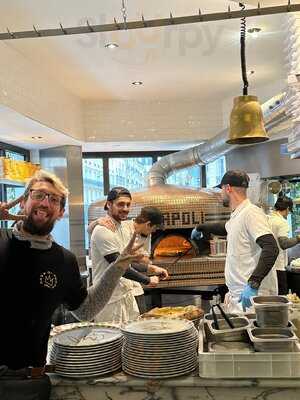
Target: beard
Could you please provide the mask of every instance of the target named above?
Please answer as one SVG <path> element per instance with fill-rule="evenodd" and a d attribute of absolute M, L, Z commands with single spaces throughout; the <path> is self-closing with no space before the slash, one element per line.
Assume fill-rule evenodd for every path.
<path fill-rule="evenodd" d="M 222 202 L 222 203 L 224 207 L 229 207 L 230 205 L 230 201 L 229 197 L 225 196 L 227 197 L 223 197 Z"/>
<path fill-rule="evenodd" d="M 31 213 L 26 219 L 23 223 L 23 229 L 27 232 L 33 235 L 44 236 L 49 235 L 52 230 L 54 226 L 55 221 L 51 220 L 49 220 L 42 224 L 38 224 L 35 222 L 33 217 L 33 213 Z"/>

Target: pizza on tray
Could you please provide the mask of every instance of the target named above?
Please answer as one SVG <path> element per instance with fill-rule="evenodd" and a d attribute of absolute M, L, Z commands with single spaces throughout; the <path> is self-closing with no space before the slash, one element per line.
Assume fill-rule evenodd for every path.
<path fill-rule="evenodd" d="M 187 306 L 169 307 L 167 307 L 158 308 L 158 307 L 153 309 L 142 315 L 143 318 L 178 318 L 191 320 L 196 319 L 202 317 L 204 313 L 202 309 L 198 307 L 191 305 Z"/>

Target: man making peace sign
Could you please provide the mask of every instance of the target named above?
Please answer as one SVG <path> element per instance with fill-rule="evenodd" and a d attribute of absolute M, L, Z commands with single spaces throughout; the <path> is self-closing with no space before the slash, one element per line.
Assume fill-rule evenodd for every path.
<path fill-rule="evenodd" d="M 71 252 L 54 242 L 51 233 L 54 225 L 64 214 L 68 191 L 56 176 L 41 170 L 30 180 L 23 195 L 15 201 L 7 203 L 0 203 L 0 218 L 17 221 L 13 229 L 12 238 L 0 241 L 0 302 L 2 323 L 0 333 L 0 398 L 18 400 L 24 398 L 23 390 L 18 390 L 19 386 L 5 383 L 5 377 L 13 372 L 18 371 L 25 376 L 43 376 L 52 315 L 57 307 L 63 303 L 81 319 L 91 320 L 106 304 L 119 280 L 131 262 L 138 261 L 141 256 L 136 253 L 140 246 L 134 247 L 135 235 L 114 263 L 113 261 L 97 283 L 87 290 L 82 283 L 76 258 Z M 33 380 L 31 396 L 37 399 L 48 399 L 49 391 L 42 398 L 35 390 L 36 385 Z M 8 211 L 19 202 L 22 211 L 22 215 L 13 215 Z M 49 382 L 45 376 L 45 381 L 49 388 Z"/>

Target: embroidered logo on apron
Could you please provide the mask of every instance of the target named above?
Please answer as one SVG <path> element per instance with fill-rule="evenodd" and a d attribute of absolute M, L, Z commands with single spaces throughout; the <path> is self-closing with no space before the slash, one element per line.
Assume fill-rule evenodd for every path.
<path fill-rule="evenodd" d="M 50 271 L 47 271 L 40 274 L 40 285 L 50 289 L 54 289 L 57 285 L 57 277 L 54 273 Z"/>

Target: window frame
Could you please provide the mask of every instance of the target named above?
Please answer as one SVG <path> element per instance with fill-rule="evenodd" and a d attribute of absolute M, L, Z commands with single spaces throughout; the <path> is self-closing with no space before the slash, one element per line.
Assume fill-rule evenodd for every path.
<path fill-rule="evenodd" d="M 103 174 L 104 196 L 106 196 L 110 190 L 109 173 L 109 158 L 135 158 L 152 157 L 152 166 L 158 159 L 158 157 L 162 157 L 179 151 L 174 151 L 170 150 L 168 151 L 142 151 L 110 152 L 82 152 L 82 159 L 88 159 L 103 158 Z M 205 187 L 202 184 L 201 186 L 203 174 L 203 169 L 201 165 L 199 167 L 199 180 L 201 187 Z"/>
<path fill-rule="evenodd" d="M 20 155 L 24 156 L 24 161 L 30 161 L 30 151 L 20 147 L 6 143 L 2 142 L 0 142 L 0 157 L 5 157 L 5 151 L 9 151 L 20 154 Z M 15 185 L 5 184 L 0 182 L 0 202 L 6 202 L 7 200 L 7 189 L 8 187 L 12 187 Z M 5 228 L 7 228 L 9 222 L 5 221 L 0 221 L 0 227 Z"/>

